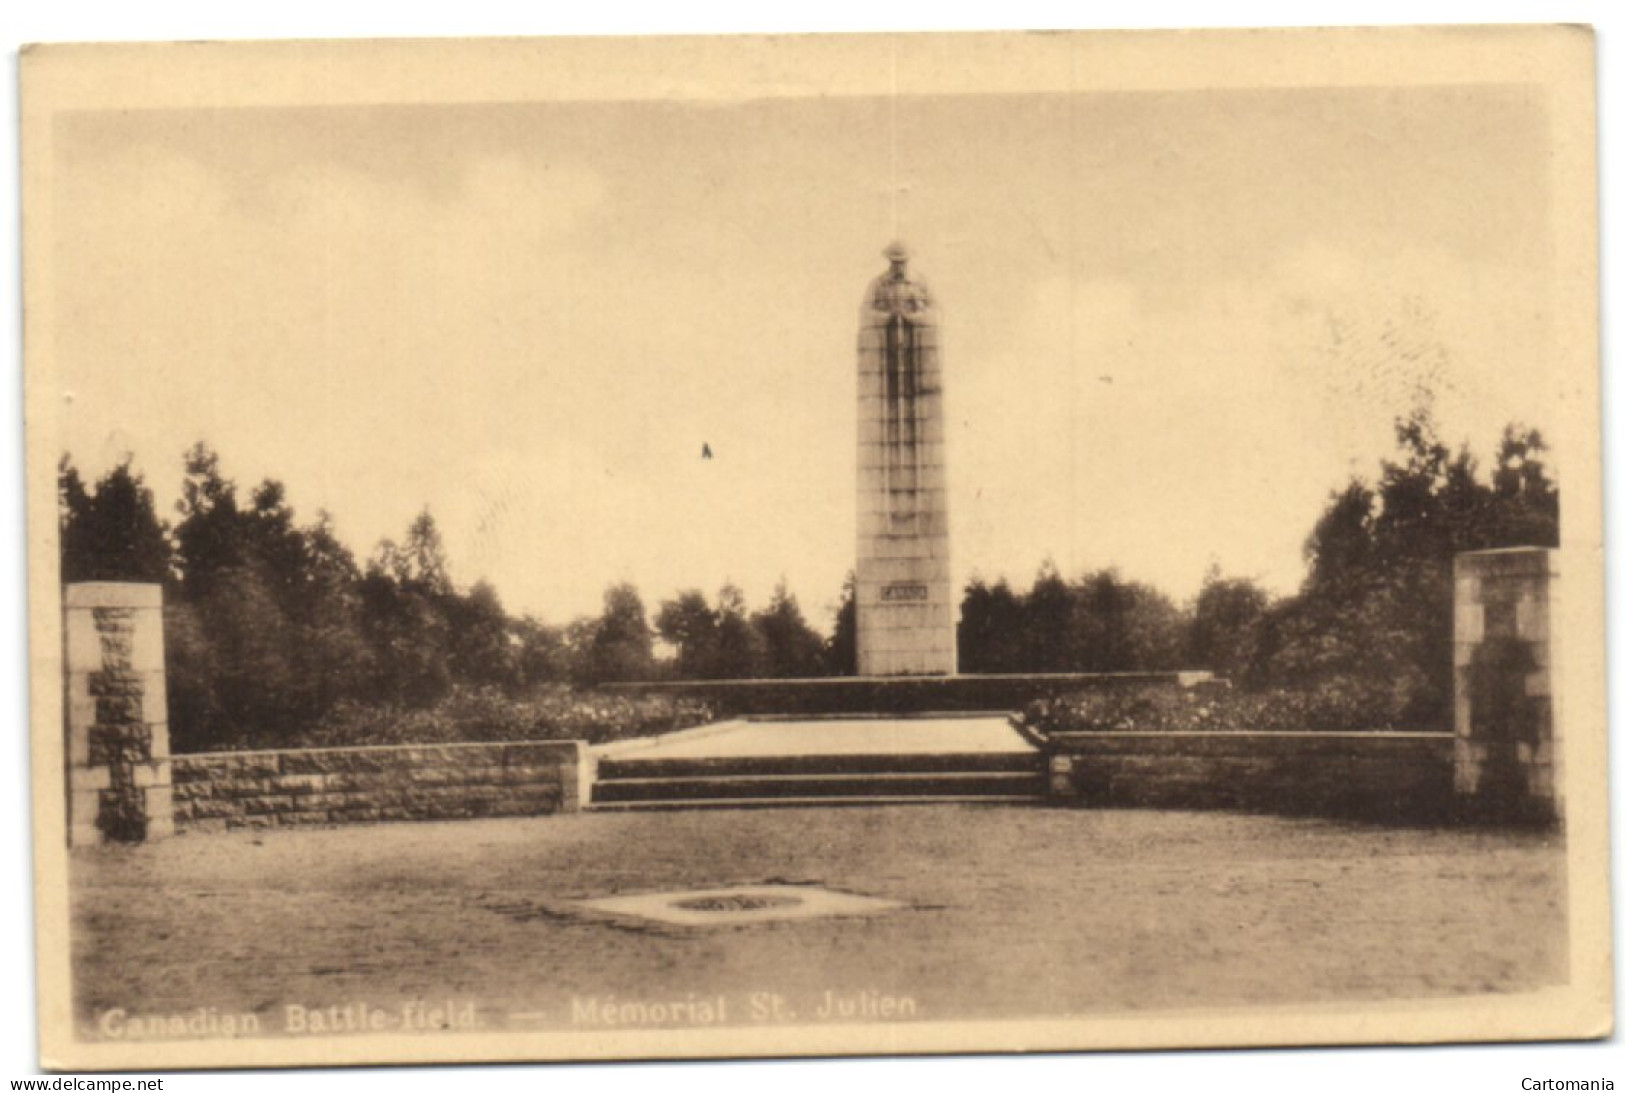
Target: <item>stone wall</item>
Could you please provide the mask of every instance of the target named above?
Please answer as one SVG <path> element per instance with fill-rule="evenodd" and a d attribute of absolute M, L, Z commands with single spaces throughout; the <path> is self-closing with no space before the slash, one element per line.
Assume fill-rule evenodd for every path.
<path fill-rule="evenodd" d="M 172 831 L 161 587 L 153 583 L 87 582 L 64 586 L 65 733 L 68 835 L 69 846 L 95 845 L 107 841 L 135 842 L 167 836 Z"/>
<path fill-rule="evenodd" d="M 1053 734 L 1047 741 L 1051 794 L 1085 806 L 1236 810 L 1396 821 L 1440 819 L 1453 815 L 1452 762 L 1454 739 L 1449 733 L 1356 733 L 1111 732 Z"/>
<path fill-rule="evenodd" d="M 178 831 L 218 831 L 232 828 L 542 815 L 579 809 L 583 798 L 584 744 L 572 742 L 422 745 L 211 753 L 173 758 L 174 819 Z"/>

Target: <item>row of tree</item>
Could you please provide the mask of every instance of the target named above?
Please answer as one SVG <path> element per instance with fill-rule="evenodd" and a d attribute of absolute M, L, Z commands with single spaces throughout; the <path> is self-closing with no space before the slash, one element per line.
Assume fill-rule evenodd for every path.
<path fill-rule="evenodd" d="M 384 540 L 363 563 L 340 542 L 326 513 L 300 525 L 279 482 L 266 480 L 243 497 L 213 451 L 200 443 L 188 452 L 176 520 L 159 519 L 150 490 L 126 461 L 88 488 L 66 456 L 58 473 L 63 580 L 144 580 L 165 584 L 172 732 L 182 750 L 290 735 L 343 700 L 384 705 L 425 706 L 462 684 L 522 691 L 542 683 L 844 675 L 856 670 L 855 610 L 850 576 L 828 640 L 809 625 L 793 595 L 781 583 L 765 608 L 752 612 L 738 589 L 726 584 L 713 601 L 692 589 L 660 604 L 651 618 L 637 589 L 622 583 L 607 589 L 601 614 L 557 627 L 507 610 L 484 581 L 460 590 L 452 581 L 439 531 L 425 510 L 398 541 Z M 1069 580 L 1047 563 L 1027 589 L 975 579 L 964 592 L 959 632 L 960 666 L 965 673 L 1107 671 L 1210 667 L 1250 686 L 1343 687 L 1419 724 L 1442 721 L 1450 692 L 1451 558 L 1462 549 L 1558 543 L 1558 491 L 1545 470 L 1539 433 L 1508 428 L 1486 477 L 1469 451 L 1442 445 L 1425 410 L 1398 423 L 1399 451 L 1372 485 L 1356 478 L 1330 497 L 1305 546 L 1310 571 L 1298 594 L 1274 601 L 1256 583 L 1211 570 L 1194 602 L 1182 606 L 1154 588 L 1105 569 Z"/>
<path fill-rule="evenodd" d="M 1029 591 L 1018 594 L 1002 579 L 991 585 L 975 578 L 964 593 L 958 639 L 961 671 L 970 673 L 1055 672 L 1107 672 L 1182 668 L 1194 663 L 1190 646 L 1192 614 L 1152 586 L 1123 579 L 1114 568 L 1092 572 L 1070 582 L 1064 579 L 1052 562 L 1045 562 Z"/>
<path fill-rule="evenodd" d="M 412 704 L 432 701 L 458 681 L 516 686 L 551 673 L 554 635 L 530 620 L 509 618 L 491 587 L 480 583 L 461 593 L 452 586 L 437 529 L 426 512 L 414 521 L 401 543 L 383 542 L 363 566 L 338 539 L 327 513 L 304 525 L 297 524 L 281 484 L 267 479 L 245 498 L 221 472 L 217 454 L 201 444 L 188 451 L 176 522 L 159 520 L 150 491 L 126 461 L 88 489 L 68 459 L 58 469 L 63 580 L 138 580 L 164 583 L 171 731 L 177 748 L 187 750 L 245 739 L 274 741 L 328 712 L 339 700 Z"/>
<path fill-rule="evenodd" d="M 1559 546 L 1559 491 L 1544 462 L 1546 447 L 1538 431 L 1509 427 L 1504 431 L 1488 474 L 1465 444 L 1453 451 L 1441 441 L 1425 407 L 1396 423 L 1398 458 L 1384 461 L 1375 484 L 1354 478 L 1330 497 L 1304 547 L 1309 571 L 1298 594 L 1269 605 L 1254 621 L 1235 630 L 1232 657 L 1214 661 L 1250 686 L 1301 687 L 1336 685 L 1386 707 L 1394 719 L 1447 728 L 1453 688 L 1453 561 L 1459 552 L 1518 546 Z"/>
<path fill-rule="evenodd" d="M 59 466 L 59 525 L 63 581 L 122 580 L 161 582 L 165 589 L 171 730 L 177 749 L 190 750 L 247 740 L 271 742 L 290 737 L 343 701 L 394 706 L 427 706 L 459 686 L 491 686 L 518 693 L 550 681 L 592 684 L 615 680 L 817 675 L 833 670 L 828 643 L 808 625 L 794 597 L 781 585 L 764 611 L 749 612 L 738 589 L 725 585 L 714 609 L 699 592 L 686 592 L 660 607 L 652 626 L 637 589 L 622 583 L 606 590 L 602 614 L 558 626 L 505 610 L 495 590 L 483 580 L 461 590 L 452 581 L 440 533 L 427 510 L 415 518 L 400 541 L 384 540 L 363 563 L 338 538 L 326 512 L 307 525 L 297 522 L 281 482 L 266 480 L 243 496 L 207 445 L 188 450 L 175 521 L 160 519 L 150 489 L 126 459 L 90 487 L 66 456 Z M 674 658 L 655 657 L 657 635 L 677 652 Z"/>
<path fill-rule="evenodd" d="M 965 672 L 1115 671 L 1179 668 L 1210 668 L 1252 689 L 1326 690 L 1339 700 L 1363 703 L 1386 722 L 1447 726 L 1452 690 L 1452 559 L 1462 551 L 1517 546 L 1557 547 L 1559 540 L 1559 492 L 1544 463 L 1545 444 L 1537 431 L 1508 426 L 1486 474 L 1466 444 L 1454 450 L 1441 442 L 1425 405 L 1396 423 L 1397 456 L 1383 461 L 1374 484 L 1355 477 L 1330 496 L 1305 545 L 1308 574 L 1297 594 L 1274 600 L 1256 582 L 1210 570 L 1194 603 L 1182 608 L 1155 589 L 1103 570 L 1069 582 L 1048 564 L 1027 593 L 975 580 L 966 591 L 959 634 L 960 666 Z"/>

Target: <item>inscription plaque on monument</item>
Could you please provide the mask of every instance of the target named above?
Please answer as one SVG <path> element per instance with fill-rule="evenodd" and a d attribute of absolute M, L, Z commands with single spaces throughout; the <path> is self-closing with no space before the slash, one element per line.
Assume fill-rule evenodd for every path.
<path fill-rule="evenodd" d="M 862 307 L 858 359 L 858 542 L 856 585 L 858 674 L 866 676 L 937 675 L 956 673 L 957 653 L 949 568 L 942 383 L 934 302 L 926 285 L 908 272 L 908 253 L 900 242 L 885 251 L 891 267 L 870 285 Z"/>

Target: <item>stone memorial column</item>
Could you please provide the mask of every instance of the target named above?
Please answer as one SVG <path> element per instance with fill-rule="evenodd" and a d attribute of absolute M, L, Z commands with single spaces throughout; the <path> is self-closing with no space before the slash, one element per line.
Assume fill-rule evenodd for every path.
<path fill-rule="evenodd" d="M 869 285 L 861 311 L 858 360 L 858 541 L 855 588 L 857 672 L 862 676 L 952 675 L 957 671 L 956 604 L 950 577 L 945 452 L 945 420 L 936 308 L 925 282 L 909 273 L 907 251 L 895 243 L 885 252 L 891 268 Z"/>
<path fill-rule="evenodd" d="M 170 836 L 173 830 L 165 677 L 161 586 L 154 584 L 88 582 L 64 587 L 64 641 L 66 688 L 66 742 L 69 845 L 77 847 L 111 841 L 136 842 Z"/>
<path fill-rule="evenodd" d="M 1561 721 L 1554 700 L 1553 676 L 1557 655 L 1553 617 L 1558 579 L 1558 550 L 1543 548 L 1515 548 L 1464 553 L 1456 556 L 1454 569 L 1455 789 L 1483 815 L 1512 819 L 1556 819 L 1562 816 Z"/>

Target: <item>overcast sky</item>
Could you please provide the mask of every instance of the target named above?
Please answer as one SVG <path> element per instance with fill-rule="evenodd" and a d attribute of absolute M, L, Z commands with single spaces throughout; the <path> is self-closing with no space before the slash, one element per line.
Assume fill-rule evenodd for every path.
<path fill-rule="evenodd" d="M 240 485 L 281 477 L 302 519 L 325 507 L 360 556 L 427 504 L 443 528 L 456 580 L 490 579 L 509 607 L 559 622 L 596 609 L 607 582 L 632 579 L 651 601 L 733 580 L 759 605 L 782 575 L 821 627 L 855 554 L 855 341 L 859 300 L 892 236 L 904 236 L 942 308 L 954 570 L 1026 584 L 1046 556 L 1068 575 L 1107 565 L 1186 598 L 1211 562 L 1289 593 L 1302 576 L 1301 544 L 1329 491 L 1391 450 L 1391 420 L 1429 387 L 1447 440 L 1469 439 L 1487 457 L 1506 421 L 1553 428 L 1547 120 L 1536 89 L 1438 88 L 778 100 L 726 105 L 611 103 L 92 113 L 60 118 L 54 132 L 58 361 L 67 448 L 93 476 L 130 451 L 168 512 L 187 445 L 205 438 Z"/>

